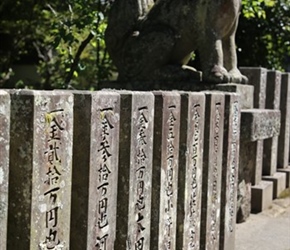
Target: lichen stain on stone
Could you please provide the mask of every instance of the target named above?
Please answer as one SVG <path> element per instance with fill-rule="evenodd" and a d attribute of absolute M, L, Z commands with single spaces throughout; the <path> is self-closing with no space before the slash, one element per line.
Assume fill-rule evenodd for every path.
<path fill-rule="evenodd" d="M 0 167 L 0 184 L 1 186 L 4 182 L 4 171 L 2 167 Z"/>

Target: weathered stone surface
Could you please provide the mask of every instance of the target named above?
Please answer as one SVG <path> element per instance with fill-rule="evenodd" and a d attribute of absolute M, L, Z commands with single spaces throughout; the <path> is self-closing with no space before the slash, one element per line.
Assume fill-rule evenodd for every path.
<path fill-rule="evenodd" d="M 86 91 L 70 91 L 73 93 L 74 101 L 74 121 L 73 128 L 74 126 L 73 141 L 73 156 L 72 179 L 72 184 L 71 219 L 70 242 L 70 250 L 86 249 L 87 245 L 88 208 L 89 184 L 90 141 L 91 119 L 91 96 L 92 92 Z"/>
<path fill-rule="evenodd" d="M 154 130 L 154 148 L 153 165 L 154 165 L 152 177 L 152 209 L 151 222 L 153 226 L 151 228 L 151 245 L 150 249 L 154 250 L 165 249 L 176 249 L 176 227 L 177 203 L 178 181 L 179 136 L 180 124 L 180 95 L 176 92 L 155 92 L 155 107 Z"/>
<path fill-rule="evenodd" d="M 154 106 L 154 94 L 146 92 L 121 92 L 120 133 L 120 149 L 118 185 L 118 193 L 117 197 L 118 201 L 117 216 L 117 224 L 118 232 L 116 236 L 116 241 L 115 245 L 120 249 L 150 249 L 151 192 L 152 184 L 153 140 Z M 124 147 L 129 142 L 131 142 L 130 148 Z"/>
<path fill-rule="evenodd" d="M 258 185 L 252 186 L 251 192 L 252 190 L 251 198 L 251 212 L 254 213 L 258 213 L 263 211 L 269 208 L 272 203 L 273 197 L 273 182 L 269 181 L 261 181 Z"/>
<path fill-rule="evenodd" d="M 254 92 L 254 87 L 249 85 L 234 84 L 228 83 L 230 84 L 217 84 L 215 89 L 228 92 L 233 92 L 241 95 L 242 97 L 240 101 L 240 108 L 243 109 L 251 109 L 253 108 Z"/>
<path fill-rule="evenodd" d="M 204 127 L 205 111 L 205 95 L 202 93 L 182 93 L 180 140 L 179 182 L 178 193 L 177 230 L 177 249 L 200 249 L 200 235 L 201 213 L 202 178 L 203 158 Z"/>
<path fill-rule="evenodd" d="M 280 104 L 281 81 L 281 73 L 277 71 L 268 71 L 267 76 L 266 100 L 266 108 L 269 109 L 279 110 Z M 278 143 L 278 135 L 272 137 L 274 138 L 271 138 L 264 140 L 263 165 L 263 174 L 266 175 L 271 175 L 275 173 L 277 168 Z"/>
<path fill-rule="evenodd" d="M 262 110 L 256 109 L 251 109 L 247 110 L 242 110 L 241 117 L 241 131 L 243 139 L 249 141 L 255 141 L 270 138 L 274 136 L 278 136 L 280 131 L 280 111 L 278 110 L 260 109 Z"/>
<path fill-rule="evenodd" d="M 39 92 L 34 92 L 34 118 L 33 123 L 34 135 L 33 148 L 32 197 L 31 220 L 31 236 L 30 249 L 56 249 L 58 248 L 69 249 L 70 225 L 71 188 L 72 162 L 73 121 L 73 96 L 62 92 L 52 92 L 43 91 Z"/>
<path fill-rule="evenodd" d="M 248 80 L 241 74 L 237 67 L 237 57 L 235 49 L 235 32 L 237 25 L 241 2 L 237 0 L 225 1 L 180 1 L 176 2 L 164 0 L 159 1 L 147 0 L 120 0 L 113 3 L 109 16 L 105 39 L 108 51 L 119 72 L 119 81 L 153 81 L 176 82 L 200 82 L 201 74 L 189 66 L 185 66 L 189 61 L 191 52 L 197 49 L 200 55 L 203 74 L 202 73 L 203 82 L 225 83 L 229 82 L 244 83 Z"/>
<path fill-rule="evenodd" d="M 286 173 L 286 188 L 289 188 L 290 186 L 290 167 L 287 168 L 279 169 L 278 168 L 278 172 Z"/>
<path fill-rule="evenodd" d="M 91 136 L 90 159 L 89 197 L 88 216 L 88 229 L 87 249 L 114 249 L 115 245 L 116 231 L 116 219 L 117 197 L 118 173 L 119 143 L 120 102 L 120 95 L 117 93 L 101 91 L 99 92 L 94 92 L 92 96 L 91 117 Z"/>
<path fill-rule="evenodd" d="M 252 186 L 250 182 L 246 182 L 245 180 L 241 180 L 239 175 L 238 193 L 237 202 L 237 218 L 236 222 L 239 223 L 245 222 L 250 215 L 251 211 L 251 186 Z"/>
<path fill-rule="evenodd" d="M 248 82 L 249 85 L 253 85 L 254 87 L 254 108 L 263 109 L 265 108 L 266 94 L 267 73 L 267 69 L 264 68 L 242 67 L 240 69 L 242 73 L 243 74 L 248 77 L 249 81 Z"/>
<path fill-rule="evenodd" d="M 218 249 L 219 243 L 220 215 L 221 193 L 221 180 L 223 140 L 224 120 L 224 96 L 222 93 L 212 92 L 206 92 L 206 104 L 205 119 L 208 123 L 205 123 L 204 144 L 204 158 L 202 184 L 202 202 L 201 225 L 201 249 Z"/>
<path fill-rule="evenodd" d="M 10 142 L 9 144 L 10 134 L 10 97 L 8 93 L 0 90 L 0 160 L 0 218 L 0 250 L 6 250 L 7 225 L 8 209 L 8 192 L 9 162 L 9 150 Z"/>
<path fill-rule="evenodd" d="M 239 160 L 240 129 L 240 96 L 236 94 L 225 94 L 225 108 L 224 131 L 223 148 L 222 175 L 221 198 L 221 213 L 220 236 L 220 242 L 219 249 L 228 250 L 235 250 L 235 229 L 236 219 L 237 197 L 238 174 Z"/>
<path fill-rule="evenodd" d="M 273 183 L 273 199 L 276 199 L 281 193 L 283 191 L 286 189 L 286 173 L 281 172 L 277 172 L 270 176 L 263 176 L 263 180 L 268 181 L 272 181 Z"/>
<path fill-rule="evenodd" d="M 289 164 L 289 152 L 290 146 L 289 148 L 290 128 L 290 74 L 288 73 L 284 73 L 286 74 L 282 74 L 281 89 L 280 107 L 281 115 L 281 128 L 279 137 L 278 148 L 278 168 L 287 168 Z"/>
<path fill-rule="evenodd" d="M 58 248 L 69 249 L 70 208 L 71 186 L 72 146 L 73 111 L 73 97 L 69 94 L 53 92 L 21 91 L 11 91 L 11 131 L 10 172 L 9 204 L 8 245 L 8 249 L 53 249 Z"/>

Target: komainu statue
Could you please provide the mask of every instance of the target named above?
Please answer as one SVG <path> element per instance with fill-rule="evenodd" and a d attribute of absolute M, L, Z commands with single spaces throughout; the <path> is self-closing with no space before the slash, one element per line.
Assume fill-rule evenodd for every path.
<path fill-rule="evenodd" d="M 235 44 L 235 36 L 241 4 L 241 0 L 123 0 L 115 0 L 112 6 L 108 21 L 108 26 L 105 35 L 105 39 L 108 51 L 119 72 L 119 81 L 172 81 L 197 82 L 201 80 L 206 83 L 247 83 L 247 78 L 241 74 L 237 67 L 237 58 Z M 198 50 L 201 60 L 202 74 L 193 68 L 186 65 L 191 57 L 191 52 Z"/>

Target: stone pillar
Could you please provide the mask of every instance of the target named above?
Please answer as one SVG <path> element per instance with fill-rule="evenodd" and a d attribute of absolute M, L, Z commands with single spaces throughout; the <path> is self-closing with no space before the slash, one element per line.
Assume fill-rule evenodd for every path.
<path fill-rule="evenodd" d="M 0 91 L 0 160 L 0 218 L 0 250 L 6 250 L 7 227 L 8 207 L 8 193 L 9 163 L 9 157 L 10 135 L 10 98 L 9 94 L 1 90 Z"/>
<path fill-rule="evenodd" d="M 221 180 L 223 141 L 224 119 L 224 96 L 222 93 L 214 92 L 206 92 L 206 104 L 205 119 L 207 122 L 205 123 L 204 144 L 204 157 L 202 185 L 202 200 L 201 223 L 201 249 L 207 249 L 209 250 L 218 249 L 219 245 L 220 217 L 221 191 Z"/>
<path fill-rule="evenodd" d="M 290 74 L 288 73 L 284 73 L 283 75 L 282 73 L 281 90 L 280 108 L 281 114 L 281 128 L 279 137 L 278 154 L 278 168 L 282 168 L 283 169 L 288 168 L 289 164 L 289 149 L 290 127 Z"/>
<path fill-rule="evenodd" d="M 115 245 L 120 249 L 150 249 L 151 207 L 152 172 L 153 150 L 153 134 L 154 112 L 154 94 L 146 92 L 121 92 L 120 129 L 120 137 L 119 170 L 118 182 L 117 209 L 117 224 L 118 232 L 116 236 L 116 241 Z M 125 146 L 130 142 L 130 147 Z"/>
<path fill-rule="evenodd" d="M 219 250 L 235 250 L 235 230 L 236 218 L 237 196 L 238 177 L 239 157 L 240 131 L 240 120 L 241 116 L 240 103 L 240 96 L 236 94 L 225 94 L 225 109 L 223 149 L 222 176 L 221 199 L 221 213 L 220 236 L 220 241 Z"/>
<path fill-rule="evenodd" d="M 31 91 L 11 91 L 11 138 L 9 190 L 8 241 L 8 249 L 28 249 L 69 248 L 71 188 L 72 146 L 73 112 L 73 97 L 69 94 L 53 92 Z"/>
<path fill-rule="evenodd" d="M 279 110 L 280 103 L 281 81 L 281 73 L 277 71 L 268 71 L 267 78 L 266 104 L 266 108 L 268 109 L 272 109 Z M 272 175 L 276 172 L 277 168 L 278 141 L 278 136 L 273 136 L 275 137 L 264 140 L 263 166 L 263 175 Z"/>
<path fill-rule="evenodd" d="M 254 87 L 254 104 L 253 108 L 261 109 L 265 109 L 266 93 L 267 73 L 267 69 L 258 67 L 259 68 L 251 67 L 241 67 L 240 69 L 241 73 L 247 76 L 249 80 L 249 85 L 255 86 Z"/>
<path fill-rule="evenodd" d="M 203 158 L 204 129 L 205 109 L 205 97 L 204 93 L 198 93 L 183 93 L 181 101 L 181 112 L 180 135 L 180 150 L 178 192 L 177 228 L 177 249 L 186 249 L 195 250 L 200 249 L 201 211 L 202 180 Z"/>
<path fill-rule="evenodd" d="M 154 146 L 153 165 L 154 165 L 152 177 L 152 211 L 151 244 L 150 249 L 154 250 L 165 249 L 176 249 L 176 228 L 177 206 L 178 180 L 179 137 L 180 123 L 180 95 L 176 92 L 155 92 L 155 107 L 154 130 Z"/>
<path fill-rule="evenodd" d="M 89 194 L 87 238 L 87 249 L 114 249 L 114 247 L 119 247 L 115 244 L 116 234 L 116 219 L 118 178 L 119 150 L 119 139 L 120 105 L 120 94 L 112 92 L 101 91 L 92 93 L 91 117 L 90 160 Z"/>
<path fill-rule="evenodd" d="M 74 118 L 73 149 L 72 184 L 71 217 L 70 244 L 70 249 L 74 250 L 81 249 L 86 249 L 87 245 L 87 234 L 88 212 L 89 175 L 90 144 L 91 116 L 91 91 L 65 91 L 73 93 L 74 101 L 74 107 L 73 114 Z"/>

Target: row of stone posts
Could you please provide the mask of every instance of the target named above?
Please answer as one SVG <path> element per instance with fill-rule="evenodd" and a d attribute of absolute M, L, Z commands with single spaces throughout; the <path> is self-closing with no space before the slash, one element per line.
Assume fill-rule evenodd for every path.
<path fill-rule="evenodd" d="M 0 91 L 0 250 L 53 249 L 95 249 L 99 250 L 124 249 L 152 250 L 169 249 L 233 250 L 235 245 L 235 223 L 246 220 L 250 213 L 266 209 L 282 190 L 289 186 L 289 163 L 290 79 L 288 74 L 257 68 L 244 68 L 242 72 L 249 77 L 250 85 L 219 84 L 214 91 L 189 92 L 175 91 L 153 91 L 149 92 L 127 91 L 42 91 L 14 90 Z"/>
<path fill-rule="evenodd" d="M 240 116 L 239 96 L 233 93 L 209 92 L 164 92 L 96 91 L 92 92 L 8 90 L 0 92 L 0 119 L 1 129 L 0 140 L 1 144 L 0 187 L 1 214 L 0 219 L 0 249 L 19 250 L 28 249 L 164 249 L 234 249 L 239 144 Z"/>

